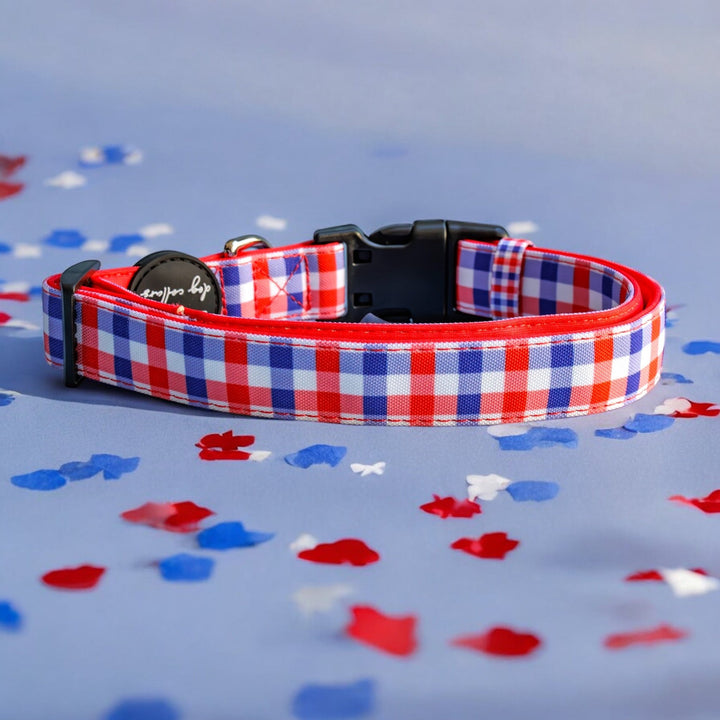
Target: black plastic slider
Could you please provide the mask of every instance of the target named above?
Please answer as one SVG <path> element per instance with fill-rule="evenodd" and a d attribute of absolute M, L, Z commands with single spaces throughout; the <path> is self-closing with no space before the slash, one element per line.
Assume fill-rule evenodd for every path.
<path fill-rule="evenodd" d="M 62 296 L 63 357 L 64 380 L 66 387 L 76 387 L 82 379 L 77 370 L 77 361 L 75 327 L 75 303 L 74 296 L 76 289 L 86 281 L 101 265 L 100 260 L 87 260 L 78 263 L 68 268 L 62 273 L 60 281 Z"/>
<path fill-rule="evenodd" d="M 368 237 L 356 225 L 345 225 L 322 229 L 315 232 L 314 241 L 319 244 L 338 242 L 346 244 L 347 294 L 347 312 L 339 321 L 358 322 L 369 313 L 392 322 L 446 322 L 454 320 L 476 320 L 474 316 L 465 315 L 455 310 L 457 244 L 460 239 L 467 239 L 494 242 L 507 235 L 505 229 L 497 225 L 441 220 L 419 220 L 412 223 L 395 224 L 380 228 Z"/>

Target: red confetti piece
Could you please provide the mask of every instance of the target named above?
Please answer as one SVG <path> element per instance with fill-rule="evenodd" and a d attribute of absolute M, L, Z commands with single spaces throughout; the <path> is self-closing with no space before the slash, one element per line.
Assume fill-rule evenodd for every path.
<path fill-rule="evenodd" d="M 215 513 L 211 510 L 197 505 L 189 500 L 175 503 L 157 503 L 149 502 L 137 508 L 121 513 L 121 517 L 130 522 L 143 524 L 156 528 L 179 533 L 188 533 L 197 531 L 199 522 Z"/>
<path fill-rule="evenodd" d="M 502 532 L 485 534 L 477 539 L 469 538 L 463 538 L 459 539 L 452 544 L 451 548 L 460 550 L 476 557 L 490 559 L 504 559 L 507 554 L 512 551 L 520 544 L 518 540 L 509 539 L 506 533 Z"/>
<path fill-rule="evenodd" d="M 653 570 L 647 571 L 640 571 L 630 575 L 625 578 L 625 582 L 652 581 L 663 581 L 663 578 L 659 571 Z"/>
<path fill-rule="evenodd" d="M 10 315 L 6 313 L 0 312 L 0 325 L 6 324 L 6 323 L 13 318 Z"/>
<path fill-rule="evenodd" d="M 445 519 L 449 517 L 464 518 L 469 518 L 476 514 L 481 514 L 481 508 L 479 504 L 466 499 L 460 501 L 452 497 L 446 497 L 442 498 L 438 495 L 433 494 L 434 500 L 421 506 L 420 509 L 430 514 L 433 514 L 441 518 Z"/>
<path fill-rule="evenodd" d="M 321 543 L 313 548 L 298 552 L 298 558 L 318 563 L 331 564 L 349 564 L 355 566 L 363 566 L 376 562 L 380 559 L 380 555 L 361 540 L 349 538 L 336 541 L 332 543 Z"/>
<path fill-rule="evenodd" d="M 393 655 L 402 656 L 411 655 L 417 648 L 417 643 L 415 635 L 417 620 L 414 615 L 402 616 L 392 616 L 386 615 L 370 606 L 354 606 L 350 608 L 353 618 L 346 628 L 347 635 L 361 642 Z"/>
<path fill-rule="evenodd" d="M 0 200 L 8 198 L 13 196 L 17 194 L 23 190 L 24 186 L 22 183 L 16 183 L 4 182 L 0 181 Z"/>
<path fill-rule="evenodd" d="M 0 300 L 10 300 L 14 301 L 25 302 L 29 301 L 30 297 L 28 293 L 14 292 L 0 292 Z"/>
<path fill-rule="evenodd" d="M 704 498 L 689 498 L 679 495 L 671 496 L 669 500 L 683 504 L 694 506 L 706 513 L 711 514 L 716 513 L 720 513 L 720 489 L 716 489 Z"/>
<path fill-rule="evenodd" d="M 668 625 L 661 625 L 653 629 L 610 635 L 604 640 L 604 646 L 610 649 L 623 649 L 636 644 L 649 645 L 669 641 L 675 641 L 683 639 L 689 634 L 685 631 Z"/>
<path fill-rule="evenodd" d="M 664 581 L 664 579 L 659 571 L 655 570 L 650 570 L 646 571 L 640 571 L 630 575 L 625 578 L 625 582 L 655 581 Z M 708 572 L 703 569 L 699 568 L 695 568 L 690 571 L 701 575 L 708 576 Z"/>
<path fill-rule="evenodd" d="M 530 655 L 542 645 L 541 639 L 536 634 L 519 632 L 507 627 L 495 627 L 482 634 L 473 634 L 461 636 L 452 640 L 451 645 L 470 649 L 492 655 L 510 657 L 517 657 Z"/>
<path fill-rule="evenodd" d="M 201 449 L 199 457 L 204 460 L 246 460 L 250 458 L 250 453 L 238 449 L 241 447 L 246 447 L 252 445 L 255 441 L 255 437 L 251 435 L 234 435 L 231 429 L 221 434 L 216 433 L 205 435 L 196 446 Z"/>
<path fill-rule="evenodd" d="M 41 579 L 44 584 L 54 588 L 68 590 L 85 590 L 94 588 L 96 586 L 106 570 L 105 568 L 88 565 L 84 565 L 73 568 L 66 568 L 50 571 L 44 574 Z"/>
<path fill-rule="evenodd" d="M 11 157 L 4 155 L 0 155 L 0 177 L 8 177 L 15 173 L 17 170 L 25 164 L 27 158 L 24 156 Z"/>
<path fill-rule="evenodd" d="M 700 403 L 691 401 L 684 398 L 690 405 L 690 407 L 682 411 L 676 411 L 671 414 L 672 417 L 679 418 L 695 418 L 699 416 L 710 417 L 715 417 L 720 415 L 720 407 L 715 403 Z"/>

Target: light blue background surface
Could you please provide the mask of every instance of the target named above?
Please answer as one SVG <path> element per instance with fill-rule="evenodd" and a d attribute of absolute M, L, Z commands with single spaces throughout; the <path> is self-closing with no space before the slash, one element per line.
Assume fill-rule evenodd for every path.
<path fill-rule="evenodd" d="M 169 222 L 177 232 L 147 244 L 203 255 L 218 251 L 227 238 L 255 231 L 259 214 L 286 218 L 286 231 L 264 231 L 274 245 L 307 240 L 315 228 L 351 222 L 369 231 L 383 224 L 432 217 L 491 222 L 535 221 L 535 244 L 603 257 L 641 269 L 664 283 L 670 304 L 685 304 L 668 336 L 665 370 L 692 377 L 694 385 L 659 386 L 649 397 L 619 412 L 556 423 L 579 433 L 579 447 L 502 453 L 484 428 L 386 429 L 256 420 L 193 410 L 92 383 L 68 391 L 43 358 L 39 333 L 0 329 L 0 387 L 23 394 L 0 412 L 0 595 L 22 610 L 26 626 L 18 635 L 0 634 L 0 719 L 95 720 L 124 697 L 166 696 L 191 720 L 289 718 L 292 697 L 303 684 L 375 678 L 378 718 L 711 718 L 717 715 L 719 593 L 678 600 L 665 585 L 622 583 L 629 572 L 660 567 L 700 567 L 719 575 L 720 518 L 667 502 L 668 495 L 704 496 L 718 486 L 718 419 L 678 420 L 670 430 L 620 443 L 592 435 L 679 394 L 702 402 L 720 401 L 720 360 L 717 355 L 687 356 L 680 351 L 684 341 L 720 338 L 717 302 L 720 90 L 718 85 L 720 12 L 715 3 L 569 2 L 361 3 L 132 2 L 5 3 L 0 24 L 0 152 L 31 156 L 18 178 L 28 185 L 22 195 L 0 202 L 0 241 L 37 244 L 55 228 L 76 228 L 95 239 L 134 231 L 151 222 Z M 122 523 L 117 514 L 146 502 L 187 500 L 215 509 L 218 521 L 241 520 L 252 530 L 276 531 L 277 539 L 256 548 L 219 554 L 213 579 L 192 587 L 164 583 L 152 562 L 193 548 L 193 539 Z M 497 498 L 474 520 L 439 520 L 416 509 L 435 494 L 465 496 L 465 475 L 495 472 L 517 480 L 553 480 L 562 486 L 557 499 L 537 505 Z M 385 656 L 342 637 L 350 603 L 419 616 L 420 651 L 408 660 Z M 139 470 L 114 483 L 92 478 L 46 494 L 12 487 L 9 477 L 99 453 L 141 457 Z M 495 624 L 534 630 L 546 640 L 542 652 L 528 661 L 504 661 L 449 647 L 448 640 Z M 381 562 L 365 568 L 318 566 L 296 560 L 287 545 L 304 531 L 326 540 L 358 536 L 382 554 Z M 88 186 L 70 192 L 44 186 L 43 180 L 76 165 L 80 146 L 131 143 L 146 154 L 141 166 L 87 169 Z M 202 463 L 194 445 L 204 434 L 229 430 L 257 436 L 255 448 L 274 452 L 265 463 Z M 0 280 L 34 283 L 87 256 L 84 252 L 45 247 L 39 260 L 0 256 Z M 37 581 L 49 569 L 88 562 L 110 568 L 97 590 L 85 594 L 53 593 Z M 601 646 L 604 636 L 663 623 L 689 630 L 687 641 L 610 653 Z M 329 614 L 304 620 L 289 596 L 303 585 L 349 583 L 355 593 Z M 447 549 L 456 538 L 503 530 L 523 544 L 503 562 L 482 561 Z M 283 464 L 282 456 L 319 441 L 349 447 L 342 465 L 303 471 Z M 41 324 L 40 304 L 0 302 L 0 311 Z M 349 463 L 387 461 L 386 475 L 358 478 Z M 127 257 L 102 254 L 104 267 L 128 263 Z"/>

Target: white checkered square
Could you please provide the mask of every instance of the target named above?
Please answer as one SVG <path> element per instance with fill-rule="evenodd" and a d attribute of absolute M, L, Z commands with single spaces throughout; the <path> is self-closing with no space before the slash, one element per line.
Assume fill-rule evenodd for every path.
<path fill-rule="evenodd" d="M 534 368 L 531 367 L 527 372 L 527 391 L 540 391 L 549 389 L 551 386 L 552 369 L 550 367 Z"/>
<path fill-rule="evenodd" d="M 147 344 L 131 340 L 129 343 L 129 348 L 130 358 L 132 362 L 147 365 L 148 363 L 148 349 Z"/>

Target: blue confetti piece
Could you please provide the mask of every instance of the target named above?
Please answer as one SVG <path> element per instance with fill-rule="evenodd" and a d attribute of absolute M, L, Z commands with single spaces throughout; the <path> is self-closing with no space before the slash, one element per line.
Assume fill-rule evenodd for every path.
<path fill-rule="evenodd" d="M 567 428 L 531 427 L 528 432 L 521 434 L 496 437 L 502 450 L 529 450 L 536 447 L 564 446 L 568 448 L 576 448 L 578 444 L 578 437 L 574 430 Z"/>
<path fill-rule="evenodd" d="M 633 419 L 625 423 L 623 427 L 627 430 L 633 431 L 639 433 L 649 433 L 661 431 L 669 427 L 675 422 L 674 418 L 669 416 L 660 414 L 656 415 L 652 415 L 637 413 Z"/>
<path fill-rule="evenodd" d="M 512 498 L 515 502 L 526 502 L 528 501 L 541 502 L 550 500 L 556 497 L 560 489 L 557 483 L 549 481 L 519 481 L 510 484 L 505 490 Z"/>
<path fill-rule="evenodd" d="M 347 451 L 347 447 L 321 444 L 317 444 L 305 448 L 293 454 L 286 455 L 284 459 L 287 464 L 305 469 L 317 464 L 327 464 L 333 467 L 337 466 L 345 456 Z"/>
<path fill-rule="evenodd" d="M 105 716 L 105 720 L 177 720 L 181 717 L 179 711 L 171 704 L 165 700 L 161 699 L 129 699 L 121 702 L 117 705 Z"/>
<path fill-rule="evenodd" d="M 215 561 L 211 558 L 196 556 L 184 553 L 180 553 L 164 559 L 157 564 L 164 580 L 175 582 L 198 582 L 207 580 L 211 575 L 213 570 Z"/>
<path fill-rule="evenodd" d="M 668 372 L 662 372 L 661 375 L 661 382 L 666 385 L 673 384 L 693 384 L 693 380 L 687 378 L 681 374 Z"/>
<path fill-rule="evenodd" d="M 61 473 L 56 470 L 48 469 L 42 469 L 30 473 L 11 477 L 11 483 L 16 486 L 27 489 L 41 491 L 49 491 L 58 489 L 66 484 L 67 480 Z"/>
<path fill-rule="evenodd" d="M 6 243 L 2 242 L 0 242 L 0 253 L 10 253 L 12 250 L 12 246 Z"/>
<path fill-rule="evenodd" d="M 720 354 L 720 342 L 706 341 L 691 341 L 682 347 L 683 352 L 690 355 L 699 355 L 709 353 Z"/>
<path fill-rule="evenodd" d="M 234 548 L 252 547 L 270 540 L 274 537 L 274 533 L 247 531 L 240 521 L 219 523 L 200 532 L 197 537 L 199 546 L 206 549 L 223 550 Z"/>
<path fill-rule="evenodd" d="M 136 233 L 137 234 L 128 234 L 115 236 L 110 240 L 109 249 L 110 252 L 126 252 L 131 247 L 145 242 L 145 238 L 141 235 Z"/>
<path fill-rule="evenodd" d="M 103 471 L 103 476 L 105 480 L 112 480 L 119 479 L 123 474 L 131 472 L 137 469 L 140 459 L 139 457 L 123 458 L 116 455 L 108 454 L 93 454 L 89 462 L 95 465 L 98 469 Z"/>
<path fill-rule="evenodd" d="M 9 405 L 15 400 L 15 396 L 9 393 L 0 392 L 0 407 Z"/>
<path fill-rule="evenodd" d="M 109 145 L 101 147 L 105 162 L 109 164 L 120 164 L 124 162 L 128 154 L 128 152 L 125 147 L 118 145 Z"/>
<path fill-rule="evenodd" d="M 627 440 L 637 436 L 637 431 L 629 430 L 624 427 L 616 427 L 618 428 L 597 429 L 594 434 L 599 437 L 621 440 Z"/>
<path fill-rule="evenodd" d="M 77 230 L 71 229 L 59 229 L 54 231 L 43 241 L 48 245 L 63 248 L 77 248 L 82 246 L 88 240 L 85 236 Z"/>
<path fill-rule="evenodd" d="M 292 705 L 292 713 L 299 720 L 341 720 L 366 716 L 373 711 L 375 702 L 375 690 L 373 681 L 369 679 L 363 679 L 350 684 L 322 685 L 309 684 L 302 687 L 294 697 Z"/>
<path fill-rule="evenodd" d="M 90 461 L 84 462 L 78 461 L 74 461 L 63 464 L 58 471 L 69 480 L 74 481 L 83 480 L 91 477 L 97 474 L 101 471 L 101 467 Z"/>
<path fill-rule="evenodd" d="M 0 601 L 0 629 L 1 629 L 11 632 L 15 632 L 19 631 L 22 625 L 22 616 L 9 601 Z"/>

